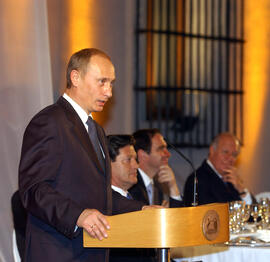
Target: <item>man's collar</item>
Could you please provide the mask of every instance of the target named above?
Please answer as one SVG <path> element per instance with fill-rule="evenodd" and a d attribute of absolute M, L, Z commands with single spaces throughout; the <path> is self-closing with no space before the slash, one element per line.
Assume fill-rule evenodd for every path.
<path fill-rule="evenodd" d="M 77 113 L 84 124 L 85 124 L 88 118 L 88 115 L 87 114 L 81 106 L 77 103 L 69 96 L 65 93 L 63 94 L 63 98 L 65 98 L 71 105 Z M 89 115 L 93 118 L 91 114 Z"/>
<path fill-rule="evenodd" d="M 208 158 L 206 161 L 207 163 L 210 167 L 216 174 L 218 176 L 222 179 L 222 175 L 220 174 L 219 173 L 215 168 L 214 166 Z"/>
<path fill-rule="evenodd" d="M 127 197 L 127 194 L 128 192 L 124 190 L 123 189 L 113 185 L 111 185 L 111 188 L 115 191 L 121 194 L 122 196 Z"/>
<path fill-rule="evenodd" d="M 153 184 L 154 184 L 153 178 L 152 180 L 142 169 L 138 168 L 139 171 L 143 180 L 145 187 L 147 187 L 150 183 Z"/>

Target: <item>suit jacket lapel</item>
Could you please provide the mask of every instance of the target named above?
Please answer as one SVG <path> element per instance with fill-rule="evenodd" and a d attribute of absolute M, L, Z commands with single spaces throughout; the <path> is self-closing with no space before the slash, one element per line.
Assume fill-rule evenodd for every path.
<path fill-rule="evenodd" d="M 137 177 L 138 181 L 137 184 L 140 188 L 140 192 L 137 193 L 141 195 L 141 198 L 143 198 L 143 201 L 149 205 L 150 202 L 149 201 L 148 193 L 141 175 L 139 171 L 137 171 Z"/>
<path fill-rule="evenodd" d="M 107 188 L 106 192 L 107 196 L 107 206 L 108 214 L 111 214 L 112 212 L 112 198 L 111 179 L 111 165 L 108 148 L 107 145 L 107 141 L 106 136 L 102 127 L 97 124 L 96 125 L 98 138 L 102 148 L 103 152 L 105 156 L 105 166 L 106 182 Z"/>
<path fill-rule="evenodd" d="M 217 196 L 220 199 L 218 200 L 224 202 L 236 200 L 240 199 L 237 191 L 231 183 L 224 182 L 214 170 L 208 165 L 206 161 L 204 162 L 206 170 L 208 170 L 207 172 L 213 176 L 213 182 L 214 180 L 213 189 L 214 187 L 213 192 L 216 192 Z"/>
<path fill-rule="evenodd" d="M 71 124 L 71 128 L 72 130 L 75 134 L 75 136 L 78 140 L 88 155 L 91 160 L 95 163 L 96 167 L 100 170 L 102 174 L 105 174 L 100 164 L 94 149 L 90 140 L 89 136 L 85 127 L 80 118 L 76 112 L 70 104 L 62 97 L 60 97 L 57 102 L 61 107 L 63 107 L 66 112 L 67 118 L 70 120 Z"/>
<path fill-rule="evenodd" d="M 110 161 L 108 161 L 109 159 L 109 153 L 107 149 L 106 137 L 103 130 L 96 122 L 95 120 L 94 122 L 96 127 L 98 139 L 105 157 L 104 162 L 104 169 L 100 166 L 101 167 L 103 171 L 107 171 L 108 165 L 109 164 L 110 166 Z"/>

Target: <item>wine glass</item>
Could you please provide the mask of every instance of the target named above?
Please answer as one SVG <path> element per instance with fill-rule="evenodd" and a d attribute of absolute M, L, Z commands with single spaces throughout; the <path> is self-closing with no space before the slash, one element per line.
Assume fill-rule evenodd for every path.
<path fill-rule="evenodd" d="M 269 203 L 269 199 L 267 198 L 262 198 L 260 202 L 261 212 L 261 217 L 262 221 L 261 219 L 262 228 L 264 229 L 268 228 L 269 222 L 270 212 Z"/>
<path fill-rule="evenodd" d="M 255 225 L 257 225 L 257 221 L 259 216 L 260 211 L 259 204 L 252 204 L 251 207 L 251 216 L 253 217 L 253 221 Z"/>
<path fill-rule="evenodd" d="M 229 203 L 229 220 L 230 232 L 233 233 L 239 233 L 241 229 L 241 211 L 243 207 L 244 204 L 243 201 L 234 201 Z"/>
<path fill-rule="evenodd" d="M 260 205 L 264 206 L 268 206 L 269 204 L 269 199 L 267 198 L 260 198 Z"/>
<path fill-rule="evenodd" d="M 241 230 L 242 232 L 247 231 L 246 224 L 246 223 L 250 217 L 251 213 L 251 205 L 247 204 L 244 204 L 241 210 Z"/>

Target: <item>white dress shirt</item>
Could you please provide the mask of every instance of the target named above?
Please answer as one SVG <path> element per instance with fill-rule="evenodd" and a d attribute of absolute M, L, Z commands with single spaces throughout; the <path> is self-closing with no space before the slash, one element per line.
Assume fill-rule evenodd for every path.
<path fill-rule="evenodd" d="M 71 105 L 78 115 L 83 123 L 88 133 L 88 128 L 87 121 L 89 116 L 93 119 L 91 112 L 88 116 L 87 114 L 83 108 L 78 104 L 70 97 L 65 93 L 64 92 L 63 96 Z M 105 158 L 105 155 L 102 146 L 99 144 L 103 157 Z"/>
<path fill-rule="evenodd" d="M 115 191 L 119 193 L 123 196 L 127 198 L 128 191 L 123 190 L 123 189 L 113 185 L 111 185 L 111 188 Z"/>

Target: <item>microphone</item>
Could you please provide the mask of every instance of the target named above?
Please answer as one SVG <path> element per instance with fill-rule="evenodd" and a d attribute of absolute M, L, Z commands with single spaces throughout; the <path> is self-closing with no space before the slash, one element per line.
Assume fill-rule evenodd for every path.
<path fill-rule="evenodd" d="M 177 153 L 187 162 L 188 162 L 192 169 L 194 174 L 194 182 L 193 195 L 193 199 L 192 206 L 196 206 L 198 205 L 197 192 L 197 186 L 198 182 L 196 172 L 196 170 L 192 162 L 179 150 L 172 144 L 166 139 L 164 138 L 167 144 L 168 145 Z"/>

